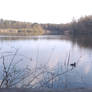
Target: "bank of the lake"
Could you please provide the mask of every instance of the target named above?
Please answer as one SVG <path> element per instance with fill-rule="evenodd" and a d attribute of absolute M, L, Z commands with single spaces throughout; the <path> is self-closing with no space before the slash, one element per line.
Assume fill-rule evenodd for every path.
<path fill-rule="evenodd" d="M 92 88 L 79 88 L 73 89 L 75 88 L 71 89 L 29 89 L 31 88 L 27 89 L 21 88 L 22 89 L 13 88 L 11 89 L 0 89 L 0 92 L 92 92 Z"/>

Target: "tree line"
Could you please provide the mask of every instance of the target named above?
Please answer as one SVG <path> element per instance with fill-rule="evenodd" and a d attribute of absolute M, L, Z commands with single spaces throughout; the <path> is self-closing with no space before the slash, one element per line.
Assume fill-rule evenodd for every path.
<path fill-rule="evenodd" d="M 36 31 L 36 33 L 39 29 L 43 34 L 55 34 L 60 35 L 65 33 L 74 34 L 92 34 L 92 15 L 87 16 L 83 17 L 82 17 L 77 20 L 73 19 L 70 23 L 62 24 L 48 24 L 50 23 L 46 24 L 33 23 L 27 22 L 21 22 L 17 21 L 5 20 L 1 19 L 0 22 L 0 29 L 9 29 L 7 28 L 16 29 L 31 29 L 32 31 Z"/>

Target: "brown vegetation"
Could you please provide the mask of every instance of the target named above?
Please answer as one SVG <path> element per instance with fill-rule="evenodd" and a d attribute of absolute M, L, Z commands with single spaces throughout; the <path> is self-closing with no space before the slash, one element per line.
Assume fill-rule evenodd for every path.
<path fill-rule="evenodd" d="M 49 34 L 59 35 L 64 34 L 92 34 L 92 16 L 84 16 L 86 17 L 81 17 L 81 18 L 77 20 L 73 19 L 72 22 L 64 24 L 46 24 L 30 23 L 26 22 L 10 21 L 1 19 L 0 22 L 0 33 L 2 33 L 1 30 L 2 28 L 4 33 L 7 28 L 9 30 L 5 33 L 13 33 L 15 30 L 16 28 L 18 35 L 19 33 L 22 34 L 36 35 Z"/>

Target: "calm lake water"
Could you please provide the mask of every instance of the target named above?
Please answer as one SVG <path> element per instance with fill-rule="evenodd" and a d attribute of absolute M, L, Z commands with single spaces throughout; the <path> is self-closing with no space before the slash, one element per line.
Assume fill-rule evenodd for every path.
<path fill-rule="evenodd" d="M 14 81 L 9 84 L 13 87 L 30 87 L 37 88 L 35 87 L 42 88 L 40 87 L 49 88 L 81 88 L 92 87 L 92 37 L 90 36 L 80 36 L 76 37 L 68 36 L 61 35 L 63 36 L 42 36 L 24 37 L 3 37 L 5 36 L 0 37 L 0 53 L 1 57 L 3 56 L 4 56 L 5 65 L 8 67 L 9 66 L 11 61 L 13 60 L 11 68 L 11 70 L 16 68 L 18 72 L 20 71 L 24 73 L 23 75 L 21 74 L 17 75 L 19 74 L 12 75 L 15 79 L 11 78 L 9 79 Z M 0 69 L 1 74 L 0 79 L 2 82 L 3 76 L 3 62 L 2 58 L 0 60 Z M 23 76 L 28 75 L 25 77 L 19 77 L 21 75 Z M 19 79 L 24 79 L 21 81 L 19 81 Z M 26 72 L 23 71 L 27 68 Z M 30 84 L 29 82 L 30 80 Z"/>

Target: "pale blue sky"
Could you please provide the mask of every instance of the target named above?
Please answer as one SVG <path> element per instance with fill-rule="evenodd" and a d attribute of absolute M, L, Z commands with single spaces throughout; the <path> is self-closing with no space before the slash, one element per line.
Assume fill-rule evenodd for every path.
<path fill-rule="evenodd" d="M 63 23 L 70 22 L 74 16 L 76 19 L 82 16 L 89 15 L 91 15 L 92 13 L 92 0 L 0 0 L 0 18 L 11 20 L 26 21 L 30 22 L 47 23 Z"/>

